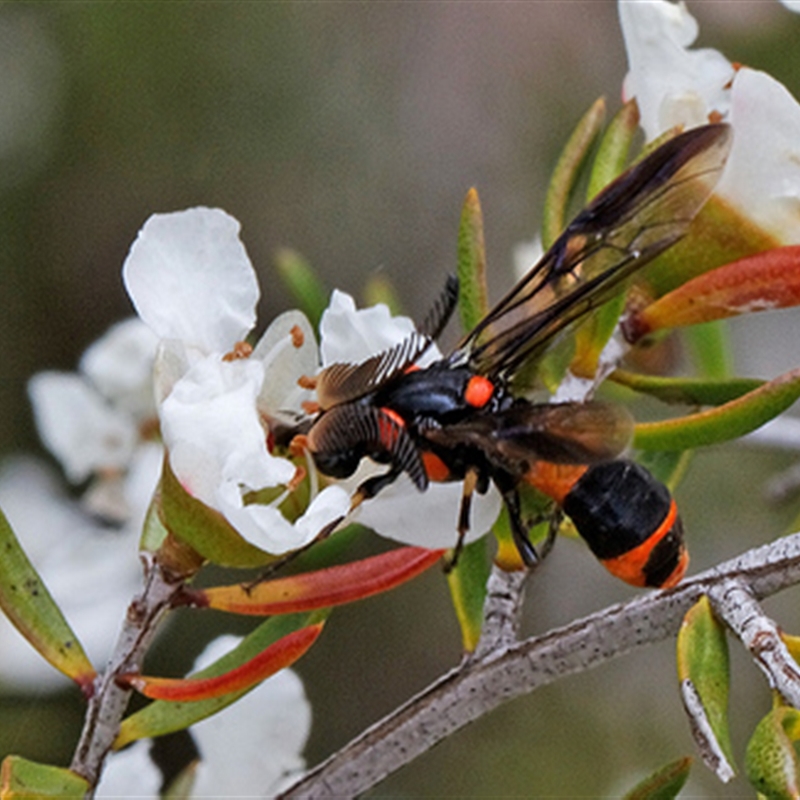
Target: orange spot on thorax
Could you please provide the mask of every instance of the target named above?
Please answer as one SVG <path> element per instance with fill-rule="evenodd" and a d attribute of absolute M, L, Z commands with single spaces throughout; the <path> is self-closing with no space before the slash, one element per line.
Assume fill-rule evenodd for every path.
<path fill-rule="evenodd" d="M 469 379 L 464 394 L 464 399 L 467 404 L 476 408 L 482 408 L 487 404 L 493 395 L 495 390 L 494 384 L 487 378 L 482 376 L 474 376 Z"/>

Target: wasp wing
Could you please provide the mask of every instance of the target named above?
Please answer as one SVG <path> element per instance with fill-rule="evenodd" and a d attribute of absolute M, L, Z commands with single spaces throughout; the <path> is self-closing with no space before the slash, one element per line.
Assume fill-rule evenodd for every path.
<path fill-rule="evenodd" d="M 475 415 L 466 421 L 423 431 L 423 436 L 433 444 L 452 449 L 458 446 L 479 449 L 493 465 L 515 474 L 524 473 L 536 461 L 576 465 L 592 464 L 616 458 L 627 448 L 632 438 L 634 422 L 624 407 L 600 402 L 548 404 L 533 404 L 522 400 L 503 411 Z"/>
<path fill-rule="evenodd" d="M 465 359 L 474 370 L 489 377 L 511 377 L 524 362 L 541 352 L 557 333 L 607 300 L 619 283 L 681 238 L 714 189 L 725 163 L 730 147 L 731 133 L 728 124 L 714 124 L 697 128 L 672 138 L 608 186 L 579 214 L 530 272 L 501 300 L 463 341 L 452 358 Z"/>

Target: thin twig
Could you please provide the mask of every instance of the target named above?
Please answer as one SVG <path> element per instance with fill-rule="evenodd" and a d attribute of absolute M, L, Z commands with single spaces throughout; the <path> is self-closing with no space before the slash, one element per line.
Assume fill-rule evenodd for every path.
<path fill-rule="evenodd" d="M 112 745 L 131 694 L 131 689 L 120 686 L 115 679 L 121 674 L 140 671 L 146 653 L 164 616 L 169 609 L 173 597 L 182 584 L 169 577 L 150 556 L 145 556 L 145 584 L 141 594 L 131 602 L 120 634 L 105 671 L 98 677 L 96 690 L 88 706 L 82 733 L 69 768 L 86 779 L 91 787 L 95 787 L 99 779 L 104 761 Z"/>
<path fill-rule="evenodd" d="M 650 593 L 610 607 L 551 632 L 518 643 L 497 656 L 466 662 L 447 674 L 329 758 L 284 792 L 280 798 L 346 798 L 358 796 L 445 738 L 505 702 L 568 675 L 590 669 L 642 646 L 676 635 L 685 613 L 704 594 L 731 581 L 741 581 L 758 599 L 800 582 L 800 533 L 753 550 L 687 580 L 674 589 Z"/>

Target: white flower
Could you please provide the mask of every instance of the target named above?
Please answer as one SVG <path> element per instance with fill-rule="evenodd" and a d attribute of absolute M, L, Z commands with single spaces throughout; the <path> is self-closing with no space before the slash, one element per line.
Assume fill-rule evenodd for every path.
<path fill-rule="evenodd" d="M 141 230 L 123 266 L 124 283 L 139 315 L 161 341 L 155 369 L 155 388 L 162 435 L 174 473 L 189 493 L 223 514 L 245 539 L 271 553 L 280 554 L 308 543 L 326 523 L 345 512 L 348 497 L 339 487 L 329 487 L 314 499 L 306 514 L 293 526 L 277 510 L 283 496 L 269 505 L 245 504 L 244 497 L 249 492 L 285 485 L 295 476 L 292 462 L 269 453 L 265 421 L 280 412 L 298 411 L 303 395 L 295 383 L 303 368 L 316 361 L 316 348 L 309 323 L 298 313 L 278 318 L 276 331 L 270 330 L 250 357 L 231 357 L 254 325 L 259 292 L 255 274 L 239 236 L 239 223 L 220 209 L 194 208 L 186 211 L 152 216 Z"/>
<path fill-rule="evenodd" d="M 301 754 L 310 731 L 311 711 L 301 680 L 292 670 L 285 669 L 270 677 L 239 701 L 190 728 L 200 756 L 191 797 L 268 797 L 276 793 L 293 781 L 306 766 Z M 134 790 L 137 796 L 156 798 L 160 777 L 148 754 L 149 742 L 139 742 L 130 748 L 110 758 L 97 793 L 98 798 L 129 797 Z M 223 636 L 211 643 L 196 661 L 194 671 L 202 669 L 232 649 L 240 641 L 234 636 Z"/>
<path fill-rule="evenodd" d="M 430 483 L 426 491 L 421 494 L 404 473 L 374 498 L 363 502 L 353 515 L 353 519 L 398 542 L 430 548 L 448 548 L 454 546 L 463 489 L 462 482 Z M 358 311 L 352 297 L 336 290 L 320 322 L 320 344 L 323 366 L 338 362 L 358 363 L 403 341 L 416 328 L 411 320 L 402 316 L 392 317 L 387 307 L 382 304 Z M 493 485 L 485 495 L 477 495 L 473 498 L 470 530 L 465 541 L 474 541 L 487 533 L 499 514 L 501 503 L 500 497 Z M 355 474 L 343 484 L 353 491 L 362 481 L 386 469 L 365 459 Z M 442 357 L 437 347 L 431 346 L 418 363 L 423 367 Z"/>
<path fill-rule="evenodd" d="M 638 2 L 619 0 L 619 11 L 630 67 L 624 86 L 625 98 L 636 97 L 641 114 L 641 124 L 650 140 L 674 124 L 689 127 L 705 123 L 711 118 L 724 118 L 734 127 L 733 147 L 716 193 L 782 244 L 800 243 L 800 107 L 785 87 L 765 73 L 746 68 L 737 69 L 720 53 L 712 49 L 691 50 L 690 46 L 697 36 L 697 24 L 683 5 L 661 0 Z"/>
<path fill-rule="evenodd" d="M 105 527 L 86 514 L 82 506 L 64 496 L 55 478 L 47 468 L 32 459 L 17 459 L 6 462 L 0 471 L 0 504 L 20 542 L 96 668 L 102 668 L 111 652 L 128 604 L 141 583 L 141 568 L 137 555 L 137 543 L 142 520 L 161 466 L 161 449 L 156 445 L 139 448 L 130 466 L 130 479 L 124 484 L 128 491 L 124 498 L 132 513 L 130 524 L 122 528 Z M 64 686 L 68 679 L 48 664 L 3 616 L 0 620 L 0 681 L 16 688 L 56 689 Z"/>
<path fill-rule="evenodd" d="M 139 426 L 155 413 L 152 391 L 152 368 L 157 341 L 149 329 L 135 318 L 114 326 L 85 352 L 81 360 L 80 373 L 40 372 L 29 381 L 29 388 L 36 424 L 43 442 L 60 461 L 69 480 L 78 483 L 99 472 L 125 469 L 139 440 Z"/>

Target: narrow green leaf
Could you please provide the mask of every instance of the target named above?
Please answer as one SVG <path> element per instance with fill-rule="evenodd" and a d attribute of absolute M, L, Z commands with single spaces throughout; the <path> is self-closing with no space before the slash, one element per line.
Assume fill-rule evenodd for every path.
<path fill-rule="evenodd" d="M 788 408 L 800 395 L 800 368 L 780 376 L 738 398 L 716 408 L 668 421 L 638 424 L 635 429 L 634 446 L 644 450 L 684 450 L 718 443 L 735 439 L 756 429 Z"/>
<path fill-rule="evenodd" d="M 742 314 L 795 306 L 800 303 L 800 245 L 774 248 L 732 261 L 692 278 L 632 315 L 628 328 L 633 338 L 658 330 L 724 319 Z"/>
<path fill-rule="evenodd" d="M 587 201 L 591 201 L 596 195 L 624 171 L 633 139 L 638 129 L 639 113 L 635 98 L 624 104 L 611 120 L 601 139 L 593 164 L 587 189 Z"/>
<path fill-rule="evenodd" d="M 126 683 L 146 697 L 171 702 L 199 702 L 232 694 L 240 696 L 242 692 L 250 690 L 267 678 L 288 667 L 305 654 L 321 633 L 324 623 L 320 622 L 289 634 L 266 648 L 242 664 L 218 676 L 201 678 L 196 676 L 181 678 L 170 678 L 137 674 L 121 675 L 118 680 Z"/>
<path fill-rule="evenodd" d="M 87 695 L 91 693 L 96 672 L 71 628 L 20 545 L 5 515 L 0 512 L 0 606 L 14 626 L 49 663 L 78 684 Z"/>
<path fill-rule="evenodd" d="M 733 369 L 733 358 L 728 333 L 728 327 L 723 320 L 693 326 L 683 331 L 683 337 L 695 368 L 698 373 L 705 378 L 722 380 L 731 377 Z"/>
<path fill-rule="evenodd" d="M 447 578 L 453 604 L 462 634 L 462 641 L 465 652 L 473 652 L 479 640 L 483 619 L 483 607 L 486 596 L 486 585 L 491 568 L 485 540 L 481 539 L 463 548 L 456 566 L 448 574 Z"/>
<path fill-rule="evenodd" d="M 593 144 L 600 132 L 605 114 L 605 101 L 601 97 L 590 108 L 579 122 L 563 150 L 560 156 L 552 175 L 545 200 L 542 229 L 542 241 L 545 249 L 549 248 L 565 228 L 569 201 L 578 179 L 581 168 Z"/>
<path fill-rule="evenodd" d="M 275 265 L 284 284 L 291 293 L 300 310 L 304 312 L 316 330 L 323 312 L 328 304 L 329 293 L 320 279 L 307 260 L 302 257 L 298 252 L 288 248 L 281 248 L 275 254 Z"/>
<path fill-rule="evenodd" d="M 632 141 L 637 131 L 639 118 L 638 107 L 635 100 L 630 100 L 613 117 L 601 139 L 594 161 L 587 190 L 587 200 L 591 201 L 595 196 L 622 173 L 626 164 Z M 570 370 L 575 376 L 591 378 L 596 374 L 600 355 L 615 329 L 625 306 L 626 292 L 621 291 L 595 311 L 577 328 L 575 336 L 575 355 L 570 366 Z"/>
<path fill-rule="evenodd" d="M 457 273 L 459 284 L 459 312 L 464 330 L 472 330 L 488 310 L 488 291 L 486 281 L 486 259 L 482 212 L 476 188 L 470 188 L 462 207 L 458 236 Z"/>
<path fill-rule="evenodd" d="M 623 800 L 673 800 L 679 793 L 688 778 L 692 762 L 691 757 L 685 757 L 672 762 L 646 778 L 624 796 Z"/>
<path fill-rule="evenodd" d="M 709 599 L 704 595 L 685 615 L 678 635 L 677 646 L 677 661 L 678 675 L 681 682 L 690 681 L 702 705 L 711 733 L 716 740 L 713 745 L 714 752 L 725 759 L 731 773 L 734 765 L 728 720 L 728 706 L 730 675 L 728 645 L 724 626 L 714 616 Z M 709 732 L 705 731 L 704 735 L 708 738 Z"/>
<path fill-rule="evenodd" d="M 368 277 L 363 290 L 364 306 L 372 306 L 382 303 L 388 307 L 392 315 L 398 315 L 402 313 L 401 304 L 394 285 L 385 272 L 377 272 L 372 274 Z"/>
<path fill-rule="evenodd" d="M 205 588 L 191 591 L 192 604 L 238 614 L 265 616 L 327 608 L 352 602 L 388 591 L 416 577 L 439 561 L 445 551 L 414 547 L 400 547 L 378 555 L 314 571 L 263 581 L 253 586 L 239 584 Z"/>
<path fill-rule="evenodd" d="M 267 565 L 274 557 L 246 541 L 221 514 L 188 494 L 180 484 L 169 465 L 168 458 L 165 458 L 160 487 L 160 497 L 162 520 L 166 528 L 178 539 L 189 545 L 198 553 L 212 563 L 223 566 L 238 567 L 255 567 Z"/>
<path fill-rule="evenodd" d="M 712 379 L 700 378 L 675 378 L 638 374 L 618 369 L 610 376 L 611 380 L 634 391 L 654 397 L 666 403 L 693 405 L 707 405 L 718 406 L 740 397 L 764 385 L 765 381 L 751 378 Z"/>
<path fill-rule="evenodd" d="M 251 689 L 247 689 L 219 697 L 193 702 L 172 702 L 157 700 L 123 720 L 113 747 L 116 751 L 136 740 L 157 736 L 184 729 L 230 705 Z M 284 615 L 267 620 L 246 637 L 237 647 L 210 666 L 194 674 L 194 678 L 216 677 L 240 666 L 283 637 L 308 626 L 318 623 L 327 617 L 327 613 L 318 611 L 305 614 Z"/>
<path fill-rule="evenodd" d="M 19 756 L 10 755 L 4 759 L 0 768 L 0 796 L 5 800 L 46 800 L 50 798 L 83 798 L 90 789 L 87 781 L 68 769 L 30 761 Z"/>
<path fill-rule="evenodd" d="M 745 758 L 745 769 L 748 779 L 755 789 L 770 800 L 796 800 L 800 795 L 800 773 L 797 756 L 792 737 L 786 732 L 797 728 L 800 711 L 786 706 L 778 706 L 763 718 L 758 724 L 747 746 Z"/>
<path fill-rule="evenodd" d="M 648 469 L 651 474 L 673 491 L 680 483 L 685 475 L 693 456 L 693 451 L 687 450 L 685 451 L 643 451 L 637 454 L 637 462 Z"/>

